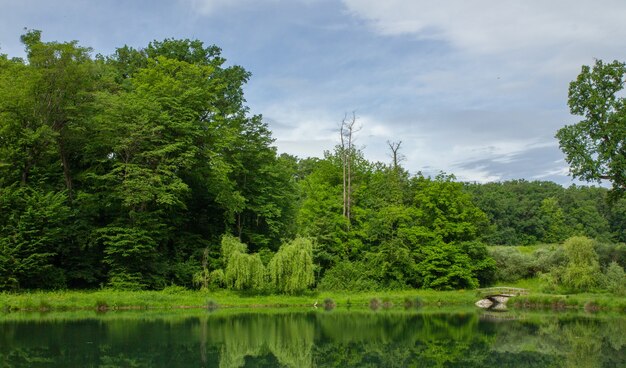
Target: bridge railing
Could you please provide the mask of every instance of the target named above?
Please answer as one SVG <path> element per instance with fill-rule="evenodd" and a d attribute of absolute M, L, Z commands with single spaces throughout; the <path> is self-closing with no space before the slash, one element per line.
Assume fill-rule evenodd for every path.
<path fill-rule="evenodd" d="M 489 288 L 485 288 L 477 290 L 479 294 L 484 296 L 489 295 L 511 295 L 515 296 L 524 295 L 528 295 L 529 291 L 530 290 L 522 288 L 504 287 L 493 287 Z"/>

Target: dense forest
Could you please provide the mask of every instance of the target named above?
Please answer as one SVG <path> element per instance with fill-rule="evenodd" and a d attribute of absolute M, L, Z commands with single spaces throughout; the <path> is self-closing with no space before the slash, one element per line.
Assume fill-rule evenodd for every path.
<path fill-rule="evenodd" d="M 453 175 L 442 173 L 434 177 L 408 173 L 399 159 L 400 142 L 389 143 L 391 163 L 370 162 L 354 143 L 358 123 L 354 117 L 345 119 L 336 135 L 341 144 L 329 148 L 323 158 L 300 158 L 277 153 L 270 130 L 260 115 L 249 113 L 242 89 L 251 75 L 241 66 L 227 66 L 219 48 L 194 40 L 164 40 L 140 49 L 123 46 L 110 56 L 96 55 L 76 42 L 42 42 L 40 31 L 29 31 L 21 37 L 28 56 L 24 59 L 0 55 L 0 290 L 84 288 L 158 289 L 172 284 L 192 288 L 220 288 L 295 293 L 309 289 L 368 290 L 387 288 L 474 288 L 512 277 L 501 265 L 523 256 L 499 246 L 569 243 L 542 250 L 543 255 L 513 263 L 526 267 L 515 274 L 524 277 L 570 269 L 588 246 L 598 271 L 623 277 L 626 260 L 626 237 L 626 198 L 608 199 L 610 191 L 601 187 L 573 186 L 565 188 L 554 183 L 522 180 L 483 184 L 458 182 Z M 586 286 L 601 286 L 594 281 Z"/>

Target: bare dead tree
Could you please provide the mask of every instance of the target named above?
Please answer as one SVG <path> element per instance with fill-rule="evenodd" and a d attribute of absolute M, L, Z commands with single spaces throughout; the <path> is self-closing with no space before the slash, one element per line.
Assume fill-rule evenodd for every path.
<path fill-rule="evenodd" d="M 343 171 L 343 216 L 347 218 L 348 222 L 348 228 L 349 230 L 351 215 L 352 193 L 352 173 L 353 159 L 355 154 L 354 143 L 354 134 L 362 128 L 356 125 L 357 119 L 354 111 L 350 118 L 346 113 L 340 125 L 341 147 L 341 151 Z"/>
<path fill-rule="evenodd" d="M 403 155 L 399 154 L 399 150 L 402 143 L 402 141 L 394 142 L 387 141 L 387 143 L 391 151 L 393 166 L 394 170 L 398 169 L 399 163 L 400 161 L 404 160 L 405 157 Z"/>

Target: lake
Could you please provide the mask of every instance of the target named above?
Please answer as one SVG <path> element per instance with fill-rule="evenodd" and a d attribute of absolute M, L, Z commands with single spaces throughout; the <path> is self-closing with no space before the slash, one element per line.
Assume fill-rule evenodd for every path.
<path fill-rule="evenodd" d="M 617 315 L 547 312 L 485 313 L 477 310 L 443 311 L 435 309 L 411 310 L 347 310 L 339 308 L 333 311 L 315 310 L 235 310 L 159 312 L 147 311 L 110 312 L 102 314 L 88 312 L 35 314 L 17 313 L 0 314 L 0 367 L 299 367 L 603 367 L 626 367 L 626 317 Z"/>

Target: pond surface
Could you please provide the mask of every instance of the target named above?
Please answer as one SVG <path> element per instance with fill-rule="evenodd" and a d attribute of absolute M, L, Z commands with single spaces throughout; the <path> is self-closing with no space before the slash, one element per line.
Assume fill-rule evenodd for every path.
<path fill-rule="evenodd" d="M 507 314 L 484 314 L 478 311 L 455 312 L 390 310 L 386 311 L 337 311 L 249 311 L 218 310 L 213 312 L 199 311 L 163 315 L 152 312 L 110 312 L 103 315 L 89 314 L 0 314 L 0 367 L 307 367 L 612 367 L 626 367 L 626 317 L 620 316 L 547 313 Z"/>

